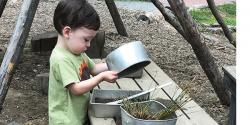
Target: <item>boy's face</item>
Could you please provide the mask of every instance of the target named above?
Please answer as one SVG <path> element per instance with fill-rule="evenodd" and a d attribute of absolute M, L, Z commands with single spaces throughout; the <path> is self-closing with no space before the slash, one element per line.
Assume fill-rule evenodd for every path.
<path fill-rule="evenodd" d="M 83 27 L 79 28 L 78 28 L 74 30 L 70 29 L 69 30 L 68 35 L 67 33 L 68 42 L 66 42 L 68 48 L 71 52 L 75 54 L 79 54 L 86 51 L 89 46 L 90 48 L 90 43 L 91 41 L 95 36 L 97 32 L 97 31 Z"/>

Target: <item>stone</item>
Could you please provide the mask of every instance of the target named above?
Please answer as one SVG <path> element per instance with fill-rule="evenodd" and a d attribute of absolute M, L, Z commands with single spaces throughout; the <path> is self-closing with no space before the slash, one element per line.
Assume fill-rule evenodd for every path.
<path fill-rule="evenodd" d="M 36 76 L 38 80 L 38 85 L 39 83 L 41 88 L 40 89 L 42 93 L 42 94 L 47 95 L 48 94 L 48 90 L 49 78 L 49 73 L 43 73 L 39 74 Z"/>
<path fill-rule="evenodd" d="M 35 52 L 47 51 L 51 51 L 54 47 L 56 45 L 58 33 L 55 31 L 51 31 L 47 32 L 40 34 L 37 35 L 32 37 L 31 40 L 31 50 Z"/>
<path fill-rule="evenodd" d="M 6 125 L 22 125 L 14 121 L 11 122 Z"/>

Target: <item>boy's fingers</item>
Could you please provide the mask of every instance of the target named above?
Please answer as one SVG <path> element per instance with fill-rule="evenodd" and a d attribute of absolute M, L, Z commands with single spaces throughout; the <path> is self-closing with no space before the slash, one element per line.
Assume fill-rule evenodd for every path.
<path fill-rule="evenodd" d="M 115 71 L 110 71 L 114 74 L 117 72 Z"/>
<path fill-rule="evenodd" d="M 115 83 L 117 81 L 115 80 L 112 80 L 108 82 L 112 83 Z"/>
<path fill-rule="evenodd" d="M 119 72 L 113 71 L 113 75 L 118 75 L 118 73 Z"/>

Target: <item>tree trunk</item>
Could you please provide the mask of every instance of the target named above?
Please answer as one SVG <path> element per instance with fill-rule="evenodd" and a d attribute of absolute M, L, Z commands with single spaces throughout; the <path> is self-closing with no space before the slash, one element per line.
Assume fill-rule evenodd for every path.
<path fill-rule="evenodd" d="M 173 10 L 169 10 L 171 9 L 169 8 L 164 7 L 162 3 L 158 0 L 151 0 L 151 1 L 158 9 L 162 14 L 165 20 L 166 21 L 172 25 L 186 40 L 186 36 L 184 35 L 186 35 L 183 30 L 182 27 L 179 22 L 178 19 L 177 19 L 172 11 Z"/>
<path fill-rule="evenodd" d="M 30 29 L 39 1 L 40 0 L 24 0 L 23 4 L 22 5 L 20 13 L 15 27 L 14 32 L 10 40 L 8 47 L 1 65 L 0 74 L 0 111 L 2 110 L 2 106 L 8 90 L 11 81 L 12 75 L 13 77 L 13 72 L 18 63 L 18 60 L 21 54 L 26 42 Z"/>
<path fill-rule="evenodd" d="M 121 19 L 118 11 L 116 6 L 114 2 L 114 0 L 105 0 L 107 6 L 114 22 L 116 28 L 118 33 L 119 34 L 123 36 L 126 36 L 127 38 L 128 35 L 125 28 L 123 23 Z"/>
<path fill-rule="evenodd" d="M 215 18 L 222 28 L 225 35 L 231 44 L 233 44 L 236 48 L 236 41 L 233 37 L 229 29 L 225 23 L 224 22 L 222 18 L 217 10 L 216 6 L 214 2 L 214 0 L 207 0 L 208 5 L 211 11 Z"/>
<path fill-rule="evenodd" d="M 204 40 L 199 32 L 195 23 L 192 19 L 191 15 L 187 12 L 187 9 L 183 1 L 184 0 L 168 0 L 172 10 L 175 14 L 178 19 L 181 26 L 186 37 L 184 37 L 190 44 L 199 61 L 200 64 L 206 74 L 212 85 L 214 89 L 222 104 L 229 105 L 229 95 L 226 90 L 225 86 L 223 84 L 223 79 L 221 73 L 220 73 L 217 65 L 214 60 L 214 59 L 204 41 Z M 177 29 L 179 28 L 176 28 L 174 24 L 173 26 Z M 158 2 L 160 1 L 156 0 L 154 0 Z M 171 24 L 173 23 L 168 22 Z"/>
<path fill-rule="evenodd" d="M 0 0 L 0 17 L 1 17 L 4 10 L 6 4 L 8 0 Z"/>

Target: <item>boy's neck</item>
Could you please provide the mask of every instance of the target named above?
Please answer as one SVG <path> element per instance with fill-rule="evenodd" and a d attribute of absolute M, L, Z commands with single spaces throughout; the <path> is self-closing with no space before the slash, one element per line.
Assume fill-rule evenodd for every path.
<path fill-rule="evenodd" d="M 69 50 L 66 44 L 67 40 L 62 36 L 59 34 L 58 37 L 56 47 L 65 49 L 69 51 Z"/>

